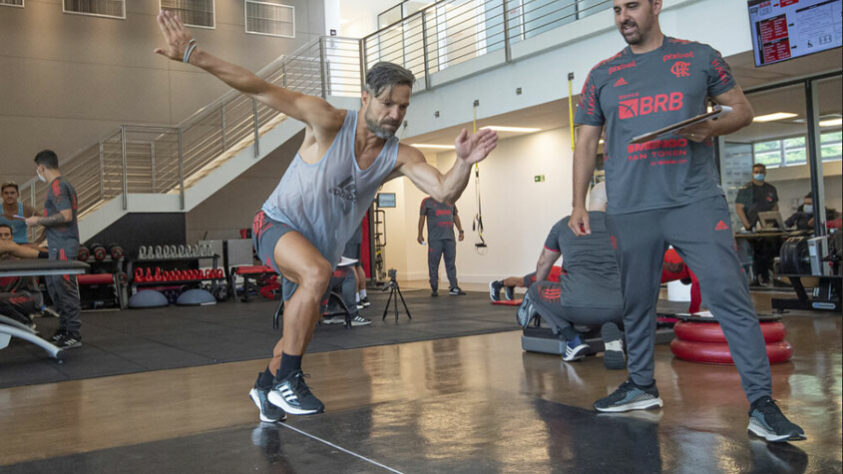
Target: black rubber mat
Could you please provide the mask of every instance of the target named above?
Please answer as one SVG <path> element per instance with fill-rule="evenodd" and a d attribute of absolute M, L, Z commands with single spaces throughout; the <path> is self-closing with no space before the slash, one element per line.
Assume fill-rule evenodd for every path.
<path fill-rule="evenodd" d="M 212 306 L 182 307 L 104 312 L 84 312 L 82 316 L 83 347 L 66 351 L 64 364 L 59 364 L 38 347 L 13 338 L 9 347 L 0 351 L 0 388 L 209 364 L 267 358 L 282 332 L 272 329 L 272 318 L 278 303 L 258 297 L 246 303 L 229 301 Z M 430 296 L 427 290 L 403 290 L 413 320 L 407 317 L 403 307 L 399 302 L 399 320 L 395 321 L 392 305 L 385 320 L 381 320 L 388 293 L 369 291 L 372 306 L 360 312 L 374 322 L 370 325 L 347 329 L 341 325 L 322 325 L 318 327 L 308 352 L 317 352 L 516 330 L 515 308 L 490 305 L 486 292 L 469 292 L 464 296 Z M 42 318 L 36 320 L 41 335 L 49 337 L 57 326 L 57 319 Z"/>

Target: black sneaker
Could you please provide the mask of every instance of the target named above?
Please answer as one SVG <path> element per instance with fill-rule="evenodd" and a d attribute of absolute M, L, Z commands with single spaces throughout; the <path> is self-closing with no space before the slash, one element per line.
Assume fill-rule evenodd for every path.
<path fill-rule="evenodd" d="M 371 306 L 371 304 L 367 296 L 360 300 L 360 305 L 361 303 L 364 308 Z"/>
<path fill-rule="evenodd" d="M 268 395 L 268 400 L 273 404 L 282 408 L 285 412 L 298 415 L 304 415 L 320 413 L 324 411 L 324 404 L 312 394 L 304 379 L 305 377 L 301 370 L 297 370 L 282 380 L 276 381 L 272 389 Z"/>
<path fill-rule="evenodd" d="M 354 326 L 360 326 L 369 325 L 373 323 L 370 319 L 363 317 L 359 315 L 357 315 L 351 318 L 351 325 Z"/>
<path fill-rule="evenodd" d="M 458 296 L 465 295 L 467 294 L 458 287 L 454 287 L 449 289 L 449 295 L 454 296 Z"/>
<path fill-rule="evenodd" d="M 489 283 L 490 297 L 491 301 L 495 302 L 500 301 L 500 293 L 503 286 L 502 281 L 492 281 Z"/>
<path fill-rule="evenodd" d="M 439 296 L 438 291 L 437 289 L 433 289 L 431 292 L 431 297 L 437 297 Z"/>
<path fill-rule="evenodd" d="M 516 317 L 518 324 L 523 328 L 521 329 L 526 329 L 531 322 L 532 322 L 536 315 L 533 305 L 528 292 L 525 296 L 521 304 L 516 312 Z"/>
<path fill-rule="evenodd" d="M 63 334 L 59 340 L 53 343 L 55 346 L 61 349 L 66 349 L 82 347 L 81 336 L 74 336 L 67 334 Z"/>
<path fill-rule="evenodd" d="M 635 410 L 646 409 L 654 407 L 662 407 L 663 403 L 659 396 L 655 383 L 649 388 L 644 388 L 637 385 L 630 380 L 627 380 L 614 392 L 607 397 L 597 400 L 593 406 L 595 410 L 602 412 L 614 413 Z"/>
<path fill-rule="evenodd" d="M 754 434 L 770 442 L 779 442 L 805 440 L 806 437 L 802 428 L 788 420 L 775 403 L 772 398 L 768 396 L 764 396 L 754 402 L 751 407 L 749 414 L 750 421 L 747 429 Z"/>
<path fill-rule="evenodd" d="M 507 286 L 506 288 L 505 286 L 505 299 L 509 301 L 511 301 L 515 299 L 515 288 L 511 286 Z"/>
<path fill-rule="evenodd" d="M 262 389 L 254 386 L 248 394 L 258 408 L 260 413 L 259 417 L 261 421 L 270 423 L 284 421 L 287 416 L 283 409 L 271 403 L 268 399 L 269 389 Z"/>
<path fill-rule="evenodd" d="M 55 344 L 62 339 L 65 335 L 65 331 L 61 329 L 59 329 L 49 338 L 49 342 Z"/>

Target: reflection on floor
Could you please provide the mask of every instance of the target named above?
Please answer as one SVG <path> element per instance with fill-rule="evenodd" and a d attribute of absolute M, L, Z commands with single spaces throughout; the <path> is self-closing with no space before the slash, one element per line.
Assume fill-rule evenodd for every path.
<path fill-rule="evenodd" d="M 248 361 L 4 389 L 0 395 L 0 451 L 0 472 L 390 472 L 690 472 L 839 472 L 841 468 L 841 317 L 827 314 L 785 317 L 795 355 L 791 362 L 772 366 L 775 399 L 790 417 L 805 428 L 809 440 L 795 444 L 768 445 L 746 434 L 747 407 L 735 368 L 682 362 L 673 358 L 667 346 L 656 347 L 656 375 L 665 409 L 624 415 L 598 415 L 589 408 L 594 399 L 614 389 L 626 376 L 622 371 L 605 371 L 599 357 L 572 364 L 562 363 L 558 357 L 521 352 L 518 331 L 312 354 L 305 359 L 305 370 L 313 375 L 308 383 L 327 405 L 327 413 L 309 417 L 290 417 L 286 425 L 259 425 L 256 411 L 246 394 L 263 362 Z"/>

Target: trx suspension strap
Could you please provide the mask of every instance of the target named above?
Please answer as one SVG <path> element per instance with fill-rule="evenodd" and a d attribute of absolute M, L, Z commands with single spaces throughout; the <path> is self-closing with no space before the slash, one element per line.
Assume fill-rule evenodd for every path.
<path fill-rule="evenodd" d="M 474 245 L 478 251 L 483 248 L 487 248 L 483 235 L 482 209 L 481 202 L 479 172 L 479 162 L 476 163 L 474 168 L 475 172 L 475 188 L 477 204 L 477 212 L 471 229 L 477 231 L 480 241 Z M 479 100 L 475 100 L 473 104 L 473 133 L 477 134 L 477 128 L 476 124 L 477 118 L 477 109 L 479 105 Z"/>
<path fill-rule="evenodd" d="M 574 77 L 574 73 L 570 72 L 568 75 L 568 104 L 569 120 L 569 124 L 571 139 L 571 148 L 573 152 L 575 146 L 574 125 L 574 121 L 572 91 L 572 84 Z"/>

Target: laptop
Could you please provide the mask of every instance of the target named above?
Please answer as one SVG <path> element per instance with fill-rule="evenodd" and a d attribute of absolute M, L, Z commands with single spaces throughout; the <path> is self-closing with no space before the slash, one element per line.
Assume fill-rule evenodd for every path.
<path fill-rule="evenodd" d="M 758 231 L 780 231 L 785 229 L 785 227 L 781 215 L 779 211 L 767 211 L 763 212 L 759 212 L 758 215 L 759 222 L 758 223 Z"/>

